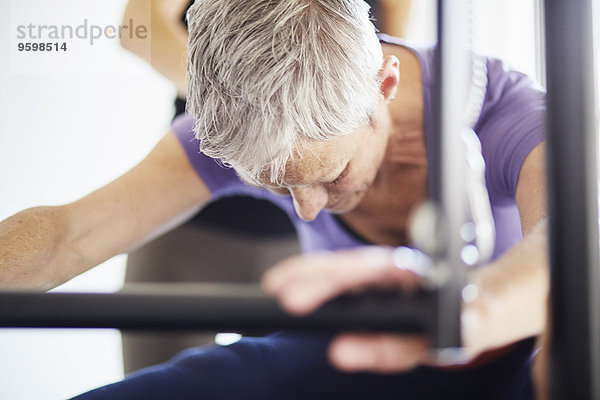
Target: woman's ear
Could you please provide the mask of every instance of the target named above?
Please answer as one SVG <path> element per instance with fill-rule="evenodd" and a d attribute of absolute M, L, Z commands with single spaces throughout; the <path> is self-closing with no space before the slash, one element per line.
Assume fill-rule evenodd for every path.
<path fill-rule="evenodd" d="M 385 57 L 380 70 L 379 69 L 378 77 L 380 81 L 380 90 L 384 97 L 385 101 L 390 101 L 394 99 L 399 82 L 399 62 L 398 57 L 392 56 Z"/>

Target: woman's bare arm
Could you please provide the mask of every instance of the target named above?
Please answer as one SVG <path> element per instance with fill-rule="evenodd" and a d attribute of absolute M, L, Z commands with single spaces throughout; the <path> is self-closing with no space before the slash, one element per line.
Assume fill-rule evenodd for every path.
<path fill-rule="evenodd" d="M 164 136 L 148 156 L 128 172 L 107 185 L 75 202 L 63 206 L 31 208 L 0 222 L 0 288 L 31 288 L 48 289 L 61 284 L 113 256 L 127 251 L 165 230 L 184 220 L 210 199 L 210 192 L 195 172 L 174 134 L 170 132 Z"/>

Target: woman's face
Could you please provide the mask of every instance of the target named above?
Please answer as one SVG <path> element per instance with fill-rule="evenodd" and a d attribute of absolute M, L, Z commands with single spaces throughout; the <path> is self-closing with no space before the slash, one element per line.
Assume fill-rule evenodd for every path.
<path fill-rule="evenodd" d="M 350 211 L 360 203 L 369 187 L 373 184 L 385 152 L 387 141 L 387 135 L 384 129 L 375 129 L 369 125 L 357 129 L 349 135 L 324 142 L 313 141 L 308 143 L 300 150 L 300 154 L 287 163 L 286 172 L 282 184 L 278 186 L 273 186 L 267 181 L 261 186 L 279 194 L 291 194 L 296 212 L 301 219 L 309 221 L 315 219 L 321 210 L 325 209 L 330 212 L 340 214 Z"/>
<path fill-rule="evenodd" d="M 332 213 L 340 214 L 348 212 L 357 206 L 374 183 L 386 152 L 391 123 L 388 104 L 394 97 L 399 81 L 399 60 L 394 56 L 386 56 L 378 76 L 381 82 L 381 98 L 375 114 L 375 124 L 360 127 L 348 135 L 324 142 L 314 141 L 308 142 L 299 150 L 299 154 L 287 163 L 285 176 L 281 185 L 274 187 L 268 178 L 258 184 L 278 194 L 291 194 L 297 215 L 302 219 L 308 221 L 315 219 L 320 211 L 324 209 Z"/>

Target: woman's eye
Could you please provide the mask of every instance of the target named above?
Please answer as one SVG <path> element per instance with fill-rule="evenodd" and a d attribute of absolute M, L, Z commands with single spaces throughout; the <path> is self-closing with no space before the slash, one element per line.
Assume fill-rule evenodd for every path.
<path fill-rule="evenodd" d="M 348 175 L 349 169 L 347 166 L 338 177 L 334 180 L 328 183 L 328 185 L 334 185 L 334 186 L 338 184 Z"/>
<path fill-rule="evenodd" d="M 332 185 L 336 185 L 343 179 L 341 175 L 339 176 L 333 181 L 328 184 Z"/>

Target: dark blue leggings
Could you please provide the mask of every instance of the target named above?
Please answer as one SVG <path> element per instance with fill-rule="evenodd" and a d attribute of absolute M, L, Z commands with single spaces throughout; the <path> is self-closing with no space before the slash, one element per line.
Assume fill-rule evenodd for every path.
<path fill-rule="evenodd" d="M 365 399 L 374 400 L 399 399 L 522 400 L 534 399 L 529 369 L 533 340 L 529 339 L 518 344 L 515 350 L 503 358 L 481 367 L 465 370 L 445 370 L 422 367 L 403 374 L 388 375 L 372 374 L 346 374 L 333 369 L 326 360 L 326 350 L 330 337 L 280 333 L 264 338 L 246 338 L 235 344 L 224 347 L 192 348 L 180 354 L 167 363 L 144 369 L 126 377 L 123 381 L 106 386 L 76 397 L 79 400 L 105 399 L 110 400 L 160 399 L 261 400 L 342 400 Z"/>

